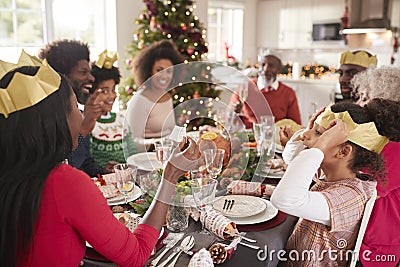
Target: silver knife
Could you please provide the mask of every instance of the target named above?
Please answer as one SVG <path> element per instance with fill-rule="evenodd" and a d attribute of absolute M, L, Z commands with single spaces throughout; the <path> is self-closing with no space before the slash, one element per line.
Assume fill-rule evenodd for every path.
<path fill-rule="evenodd" d="M 151 266 L 156 266 L 156 265 L 169 250 L 173 247 L 182 239 L 184 235 L 183 233 L 178 233 L 180 234 L 177 234 L 167 243 L 165 248 L 161 253 L 161 254 L 156 257 L 156 258 L 151 261 Z"/>

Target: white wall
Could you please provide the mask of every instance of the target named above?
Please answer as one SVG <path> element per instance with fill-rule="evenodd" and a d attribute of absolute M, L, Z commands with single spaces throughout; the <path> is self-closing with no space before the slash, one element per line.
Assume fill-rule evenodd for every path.
<path fill-rule="evenodd" d="M 137 0 L 116 0 L 116 17 L 117 39 L 117 49 L 119 56 L 118 62 L 123 78 L 128 77 L 129 73 L 125 67 L 125 61 L 127 57 L 126 50 L 127 46 L 132 42 L 132 36 L 136 28 L 137 28 L 134 22 L 136 18 L 138 18 L 141 11 L 146 7 L 143 1 Z"/>

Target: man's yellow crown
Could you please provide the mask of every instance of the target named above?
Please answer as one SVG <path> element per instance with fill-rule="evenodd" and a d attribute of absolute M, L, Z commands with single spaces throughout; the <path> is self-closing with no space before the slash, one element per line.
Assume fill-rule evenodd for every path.
<path fill-rule="evenodd" d="M 377 59 L 376 55 L 372 56 L 370 56 L 367 52 L 363 51 L 355 51 L 357 52 L 346 51 L 341 54 L 340 63 L 341 65 L 346 64 L 352 64 L 368 68 L 371 66 L 376 67 L 377 65 Z"/>
<path fill-rule="evenodd" d="M 42 62 L 38 58 L 28 55 L 23 49 L 17 64 L 7 62 L 0 60 L 0 79 L 4 77 L 5 74 L 14 69 L 24 66 L 38 66 L 39 68 L 35 76 L 33 76 L 20 73 L 15 73 L 12 79 L 6 88 L 0 88 L 0 114 L 3 114 L 7 118 L 10 113 L 30 107 L 38 103 L 54 92 L 59 88 L 61 81 L 60 75 L 50 66 L 46 60 Z"/>
<path fill-rule="evenodd" d="M 324 112 L 319 115 L 315 121 L 319 125 L 325 128 L 329 127 L 331 121 L 335 119 L 341 119 L 347 126 L 349 130 L 349 135 L 348 140 L 366 149 L 380 154 L 385 145 L 389 142 L 388 138 L 379 134 L 374 123 L 375 122 L 371 122 L 360 124 L 355 123 L 347 111 L 343 112 L 336 113 L 332 112 L 330 107 L 327 107 Z"/>

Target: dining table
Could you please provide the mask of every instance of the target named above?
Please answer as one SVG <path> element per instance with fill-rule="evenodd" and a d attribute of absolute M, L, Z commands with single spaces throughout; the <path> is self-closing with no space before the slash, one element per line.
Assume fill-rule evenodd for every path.
<path fill-rule="evenodd" d="M 246 237 L 257 241 L 254 243 L 250 243 L 243 239 L 242 242 L 259 247 L 257 248 L 251 248 L 238 243 L 235 249 L 228 259 L 223 263 L 215 266 L 231 266 L 235 267 L 250 266 L 254 267 L 261 266 L 277 266 L 284 253 L 284 248 L 287 241 L 294 228 L 298 218 L 277 210 L 273 207 L 278 212 L 271 217 L 265 220 L 244 224 L 237 224 L 236 226 L 240 233 L 244 233 Z M 205 231 L 201 231 L 202 227 L 201 223 L 194 220 L 191 216 L 188 227 L 184 232 L 184 237 L 165 253 L 166 246 L 164 241 L 168 235 L 173 235 L 174 233 L 169 231 L 164 225 L 164 233 L 160 237 L 155 249 L 156 253 L 150 257 L 148 261 L 144 266 L 152 266 L 151 262 L 161 254 L 165 254 L 156 266 L 163 262 L 181 243 L 185 236 L 192 235 L 196 242 L 191 250 L 195 253 L 202 248 L 210 249 L 211 245 L 218 243 L 228 245 L 233 239 L 224 240 L 209 232 Z M 112 267 L 117 266 L 99 254 L 91 247 L 87 247 L 84 262 L 86 267 Z M 128 161 L 132 164 L 137 165 L 139 170 L 150 171 L 157 160 L 149 157 L 154 155 L 150 153 L 142 153 L 131 157 Z M 275 174 L 255 180 L 263 180 L 263 184 L 275 185 L 278 184 L 282 175 Z M 175 265 L 176 267 L 183 266 L 188 266 L 191 256 L 182 252 Z M 221 190 L 217 195 L 221 197 L 229 193 Z M 276 157 L 280 159 L 280 154 L 277 150 Z M 264 196 L 263 200 L 269 202 Z"/>
<path fill-rule="evenodd" d="M 246 233 L 245 237 L 256 240 L 256 243 L 250 243 L 243 240 L 243 242 L 254 245 L 258 245 L 259 249 L 250 248 L 240 244 L 238 244 L 230 259 L 227 259 L 224 263 L 217 266 L 231 266 L 235 267 L 250 266 L 255 267 L 260 266 L 266 266 L 270 267 L 277 266 L 280 257 L 284 251 L 284 247 L 288 238 L 292 232 L 298 218 L 279 211 L 278 215 L 269 222 L 256 225 L 249 225 L 246 227 L 239 227 L 242 231 Z M 223 241 L 208 233 L 200 233 L 201 227 L 200 223 L 190 219 L 189 226 L 185 231 L 185 235 L 193 235 L 195 238 L 195 244 L 193 248 L 195 252 L 204 247 L 208 248 L 212 244 L 218 242 L 229 244 L 229 242 Z M 106 259 L 99 254 L 93 249 L 88 247 L 85 257 L 83 260 L 86 267 L 112 267 L 117 266 Z M 175 266 L 178 267 L 188 266 L 191 257 L 183 253 L 179 258 Z M 151 266 L 150 262 L 166 248 L 162 246 L 155 255 L 151 257 L 145 266 Z M 170 249 L 161 260 L 166 259 L 173 249 Z M 164 236 L 169 234 L 167 228 Z M 177 247 L 180 243 L 178 241 Z"/>

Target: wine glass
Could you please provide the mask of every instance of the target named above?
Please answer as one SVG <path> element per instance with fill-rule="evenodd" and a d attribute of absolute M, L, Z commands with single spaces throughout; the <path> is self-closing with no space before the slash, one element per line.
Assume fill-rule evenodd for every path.
<path fill-rule="evenodd" d="M 263 132 L 262 127 L 264 126 L 260 123 L 253 123 L 253 132 L 255 140 L 257 144 L 257 155 L 260 156 L 261 154 L 262 148 L 263 136 Z"/>
<path fill-rule="evenodd" d="M 158 189 L 159 185 L 161 181 L 161 177 L 158 172 L 157 170 L 149 172 L 148 172 L 138 177 L 139 181 L 139 185 L 141 189 L 142 193 L 142 197 L 143 196 L 147 194 L 152 197 L 154 197 Z"/>
<path fill-rule="evenodd" d="M 117 187 L 120 193 L 124 195 L 125 205 L 127 204 L 127 198 L 129 194 L 133 191 L 135 183 L 137 171 L 137 168 L 134 166 L 131 167 L 126 164 L 116 164 L 114 167 Z"/>
<path fill-rule="evenodd" d="M 206 167 L 209 174 L 215 179 L 218 175 L 221 172 L 224 158 L 225 150 L 221 149 L 207 149 L 203 151 L 203 153 L 205 157 Z"/>
<path fill-rule="evenodd" d="M 191 186 L 194 203 L 196 207 L 200 213 L 200 218 L 204 218 L 203 220 L 201 219 L 200 220 L 202 227 L 202 232 L 206 232 L 205 228 L 205 212 L 207 211 L 208 205 L 212 203 L 215 199 L 215 195 L 218 182 L 217 180 L 209 177 L 201 177 L 203 178 L 198 178 L 190 180 L 190 184 Z"/>
<path fill-rule="evenodd" d="M 247 79 L 240 81 L 238 88 L 237 89 L 237 93 L 239 97 L 239 99 L 243 107 L 244 102 L 247 100 L 248 94 L 248 83 Z"/>
<path fill-rule="evenodd" d="M 164 166 L 164 164 L 168 159 L 171 153 L 173 144 L 172 141 L 168 140 L 160 140 L 162 141 L 158 141 L 154 142 L 156 156 L 159 161 L 161 162 L 162 166 L 163 168 Z"/>

